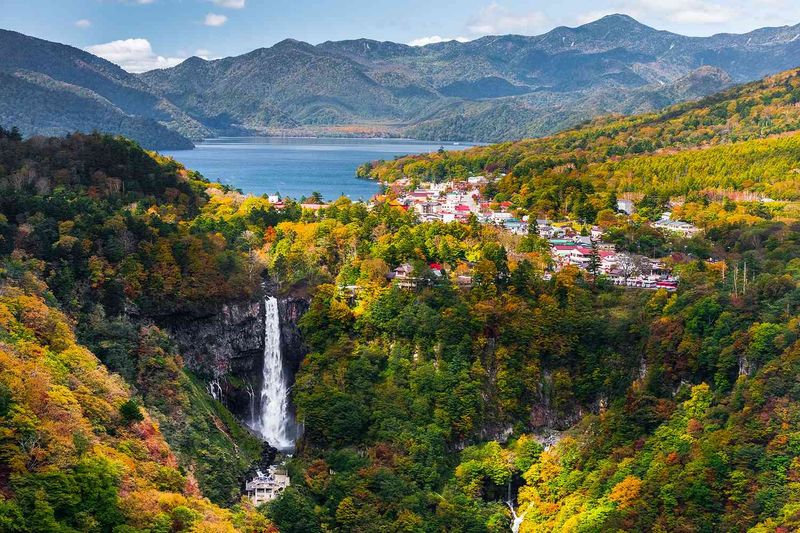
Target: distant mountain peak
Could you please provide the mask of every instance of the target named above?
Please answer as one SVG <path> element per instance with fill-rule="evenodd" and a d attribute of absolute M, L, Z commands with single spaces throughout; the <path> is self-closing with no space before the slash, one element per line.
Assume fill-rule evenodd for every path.
<path fill-rule="evenodd" d="M 617 13 L 604 16 L 592 22 L 586 23 L 577 29 L 591 29 L 614 30 L 637 30 L 658 31 L 638 21 L 632 17 L 625 14 Z"/>
<path fill-rule="evenodd" d="M 204 64 L 208 62 L 208 60 L 198 56 L 191 56 L 182 62 L 186 65 L 200 65 Z"/>
<path fill-rule="evenodd" d="M 538 36 L 512 35 L 487 36 L 466 43 L 448 42 L 422 47 L 363 38 L 316 44 L 289 38 L 242 55 L 211 60 L 193 56 L 176 67 L 132 75 L 109 62 L 81 50 L 0 30 L 0 74 L 23 70 L 44 75 L 27 81 L 43 84 L 44 76 L 85 89 L 115 104 L 118 115 L 153 120 L 152 126 L 170 127 L 191 138 L 248 133 L 336 133 L 369 124 L 371 132 L 467 140 L 491 141 L 550 133 L 610 109 L 650 110 L 684 99 L 707 95 L 733 83 L 749 81 L 795 67 L 800 43 L 800 28 L 763 28 L 744 35 L 689 37 L 646 26 L 626 14 L 611 14 L 579 27 L 560 27 Z M 64 97 L 49 84 L 37 93 L 48 105 L 29 99 L 24 105 L 0 89 L 0 123 L 25 123 L 25 116 L 45 117 L 32 122 L 26 132 L 51 131 L 54 123 L 65 131 L 77 130 L 74 120 L 49 103 Z M 89 129 L 126 120 L 97 107 L 93 98 L 86 104 L 92 123 L 76 112 Z M 145 142 L 164 136 L 150 127 L 151 132 L 137 137 Z M 28 94 L 20 81 L 12 78 L 19 95 Z"/>
<path fill-rule="evenodd" d="M 311 47 L 313 46 L 303 41 L 298 40 L 291 38 L 287 38 L 280 41 L 272 46 L 273 49 L 290 48 L 298 48 Z"/>

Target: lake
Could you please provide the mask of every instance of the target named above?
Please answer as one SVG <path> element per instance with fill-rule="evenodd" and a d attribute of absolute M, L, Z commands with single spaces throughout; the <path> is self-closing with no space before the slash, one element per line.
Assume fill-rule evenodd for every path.
<path fill-rule="evenodd" d="M 364 162 L 381 159 L 389 160 L 402 155 L 434 152 L 443 147 L 449 150 L 466 149 L 470 144 L 441 143 L 400 139 L 289 138 L 268 138 L 248 137 L 211 139 L 198 143 L 194 150 L 169 151 L 163 152 L 181 162 L 188 168 L 198 171 L 210 180 L 226 184 L 256 195 L 278 193 L 298 199 L 317 191 L 326 199 L 331 200 L 343 195 L 355 199 L 367 200 L 380 190 L 377 182 L 355 178 L 355 170 Z"/>

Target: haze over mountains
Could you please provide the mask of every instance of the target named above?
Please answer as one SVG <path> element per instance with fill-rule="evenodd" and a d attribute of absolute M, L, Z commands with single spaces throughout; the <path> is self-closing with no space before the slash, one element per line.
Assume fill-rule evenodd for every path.
<path fill-rule="evenodd" d="M 25 134 L 42 133 L 51 134 L 94 129 L 125 134 L 152 148 L 177 148 L 206 136 L 263 134 L 396 135 L 439 140 L 497 141 L 548 134 L 600 114 L 650 111 L 680 101 L 708 95 L 734 83 L 749 81 L 796 66 L 800 60 L 800 26 L 760 29 L 743 35 L 721 34 L 709 37 L 688 37 L 650 28 L 625 15 L 612 15 L 576 28 L 559 27 L 541 36 L 491 36 L 464 43 L 454 41 L 419 47 L 363 39 L 311 45 L 291 39 L 235 57 L 209 61 L 194 57 L 173 68 L 134 75 L 82 50 L 0 30 L 0 123 L 18 125 Z"/>

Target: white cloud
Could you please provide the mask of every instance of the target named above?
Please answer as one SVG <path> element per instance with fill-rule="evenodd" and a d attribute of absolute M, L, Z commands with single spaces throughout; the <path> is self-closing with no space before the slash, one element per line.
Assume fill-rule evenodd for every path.
<path fill-rule="evenodd" d="M 467 27 L 470 32 L 476 35 L 495 35 L 511 33 L 532 34 L 544 30 L 548 22 L 546 15 L 540 11 L 513 12 L 497 3 L 493 2 L 481 10 L 477 15 L 473 16 Z"/>
<path fill-rule="evenodd" d="M 740 15 L 737 10 L 712 1 L 704 0 L 672 0 L 668 3 L 658 0 L 632 0 L 631 5 L 632 10 L 662 17 L 673 22 L 693 24 L 724 23 L 732 20 Z"/>
<path fill-rule="evenodd" d="M 112 41 L 108 43 L 99 44 L 86 47 L 86 51 L 118 65 L 128 72 L 142 72 L 155 69 L 172 67 L 182 62 L 185 58 L 168 57 L 160 56 L 153 52 L 151 44 L 147 39 L 138 38 Z"/>
<path fill-rule="evenodd" d="M 411 46 L 425 46 L 430 44 L 434 44 L 451 41 L 466 42 L 470 40 L 465 37 L 461 36 L 457 37 L 444 37 L 437 35 L 432 36 L 423 37 L 412 40 L 408 44 Z"/>
<path fill-rule="evenodd" d="M 74 23 L 76 27 L 83 29 L 88 28 L 91 26 L 91 21 L 87 19 L 81 19 L 79 20 L 78 20 Z"/>
<path fill-rule="evenodd" d="M 210 0 L 215 4 L 219 6 L 224 8 L 237 9 L 244 9 L 246 2 L 246 0 Z"/>
<path fill-rule="evenodd" d="M 205 18 L 204 23 L 206 26 L 217 27 L 224 25 L 227 21 L 227 16 L 213 13 L 208 13 Z"/>
<path fill-rule="evenodd" d="M 194 53 L 194 55 L 203 59 L 208 60 L 211 56 L 211 52 L 207 49 L 197 49 Z"/>

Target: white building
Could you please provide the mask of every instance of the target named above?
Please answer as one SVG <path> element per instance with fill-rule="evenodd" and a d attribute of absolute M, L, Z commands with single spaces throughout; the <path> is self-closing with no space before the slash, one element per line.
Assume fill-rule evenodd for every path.
<path fill-rule="evenodd" d="M 679 234 L 685 237 L 691 237 L 697 234 L 701 231 L 700 228 L 686 222 L 663 219 L 654 223 L 653 227 L 670 232 Z"/>
<path fill-rule="evenodd" d="M 274 500 L 290 485 L 290 478 L 285 472 L 281 471 L 275 466 L 271 466 L 266 474 L 259 471 L 256 477 L 246 483 L 246 493 L 255 506 Z"/>
<path fill-rule="evenodd" d="M 621 199 L 617 201 L 617 210 L 629 215 L 633 214 L 634 210 L 634 204 L 632 200 Z"/>

